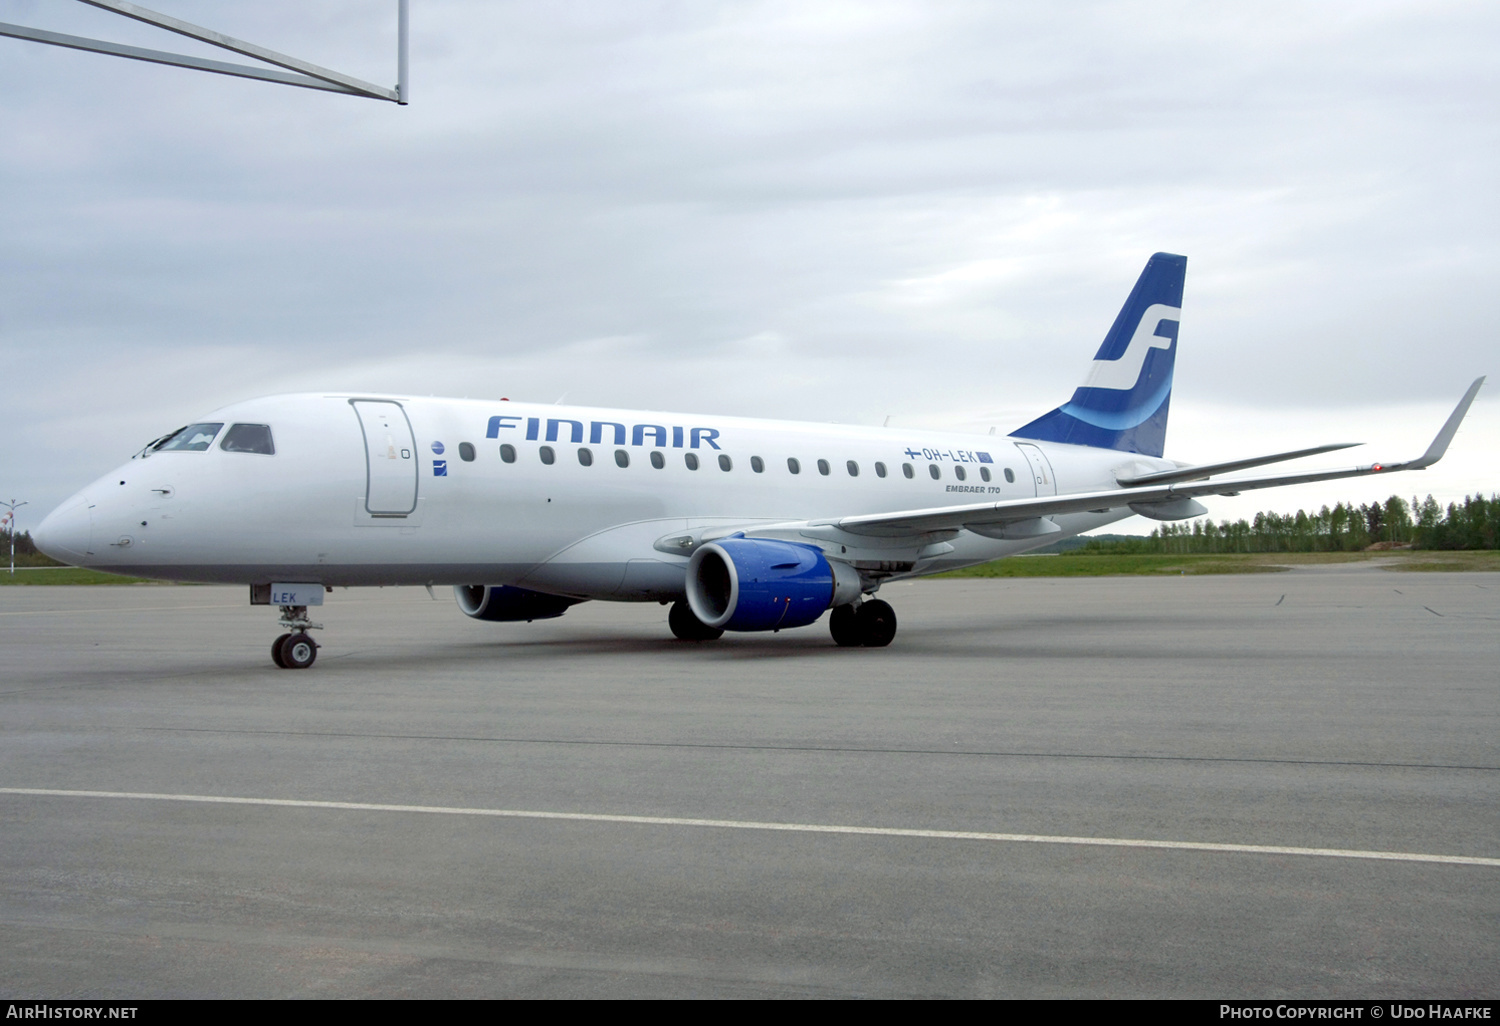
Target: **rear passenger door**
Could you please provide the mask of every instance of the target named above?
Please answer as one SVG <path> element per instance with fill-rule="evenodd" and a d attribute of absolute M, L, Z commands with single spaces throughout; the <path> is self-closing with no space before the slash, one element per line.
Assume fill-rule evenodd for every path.
<path fill-rule="evenodd" d="M 1039 497 L 1056 495 L 1057 488 L 1050 464 L 1045 455 L 1037 446 L 1027 443 L 1014 443 L 1026 459 L 1035 484 L 1035 495 Z"/>

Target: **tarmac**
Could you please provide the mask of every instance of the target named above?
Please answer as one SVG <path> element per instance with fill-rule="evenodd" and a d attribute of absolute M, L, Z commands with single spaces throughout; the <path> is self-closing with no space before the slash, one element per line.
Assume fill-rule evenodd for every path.
<path fill-rule="evenodd" d="M 901 626 L 889 649 L 836 649 L 825 626 L 697 644 L 672 640 L 663 607 L 585 603 L 558 620 L 496 625 L 463 618 L 446 589 L 338 590 L 317 613 L 323 649 L 311 670 L 279 671 L 270 662 L 275 610 L 249 606 L 245 588 L 166 586 L 0 588 L 0 989 L 8 998 L 321 997 L 896 997 L 1495 998 L 1500 985 L 1500 573 L 1395 573 L 1362 563 L 1258 575 L 917 581 L 885 587 Z"/>

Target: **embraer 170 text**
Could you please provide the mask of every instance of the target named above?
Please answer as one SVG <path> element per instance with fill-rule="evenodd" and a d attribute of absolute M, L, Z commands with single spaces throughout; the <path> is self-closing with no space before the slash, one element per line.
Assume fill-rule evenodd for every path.
<path fill-rule="evenodd" d="M 1408 462 L 1247 478 L 1220 475 L 1346 447 L 1332 445 L 1192 467 L 1163 458 L 1186 264 L 1185 257 L 1157 253 L 1148 262 L 1072 399 L 1005 438 L 620 410 L 379 395 L 309 394 L 274 396 L 231 405 L 150 444 L 128 462 L 63 503 L 37 528 L 36 543 L 47 554 L 76 565 L 160 579 L 248 584 L 251 603 L 279 606 L 285 631 L 272 646 L 277 665 L 303 669 L 317 657 L 308 612 L 334 586 L 453 585 L 463 613 L 485 621 L 521 621 L 561 616 L 572 604 L 588 600 L 672 602 L 669 623 L 678 639 L 707 641 L 731 631 L 772 631 L 812 624 L 826 612 L 837 645 L 886 646 L 897 632 L 894 610 L 873 596 L 887 580 L 924 575 L 1022 553 L 1132 515 L 1174 521 L 1207 513 L 1197 497 L 1426 467 L 1440 460 L 1484 379 L 1475 380 L 1424 455 Z"/>

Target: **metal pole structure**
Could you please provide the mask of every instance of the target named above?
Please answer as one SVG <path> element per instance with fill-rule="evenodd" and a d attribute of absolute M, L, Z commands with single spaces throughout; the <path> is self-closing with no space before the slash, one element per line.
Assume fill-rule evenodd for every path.
<path fill-rule="evenodd" d="M 15 565 L 15 535 L 16 527 L 15 510 L 29 503 L 23 501 L 19 502 L 13 499 L 8 502 L 0 502 L 0 506 L 6 506 L 10 510 L 4 519 L 8 521 L 10 538 L 10 573 L 14 575 Z"/>
<path fill-rule="evenodd" d="M 409 103 L 408 62 L 408 0 L 398 0 L 398 79 L 396 91 L 398 105 L 405 105 Z"/>
<path fill-rule="evenodd" d="M 269 64 L 280 70 L 206 59 L 0 22 L 0 35 L 58 46 L 220 74 L 343 93 L 405 104 L 400 85 L 394 89 L 376 85 L 275 51 L 120 0 L 79 0 L 79 2 Z M 402 77 L 404 83 L 405 27 L 400 34 Z M 400 15 L 404 27 L 406 0 L 401 0 Z"/>

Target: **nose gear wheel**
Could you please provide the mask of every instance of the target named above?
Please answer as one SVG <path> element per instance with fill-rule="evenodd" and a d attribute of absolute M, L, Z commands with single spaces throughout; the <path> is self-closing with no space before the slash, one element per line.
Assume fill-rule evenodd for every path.
<path fill-rule="evenodd" d="M 278 665 L 288 669 L 304 669 L 310 667 L 316 659 L 318 646 L 307 634 L 303 633 L 288 634 L 282 641 L 276 654 Z"/>
<path fill-rule="evenodd" d="M 306 669 L 315 662 L 319 646 L 308 634 L 308 630 L 321 629 L 323 625 L 314 623 L 307 617 L 307 606 L 281 606 L 280 626 L 289 629 L 273 642 L 271 656 L 276 666 L 283 669 Z"/>

